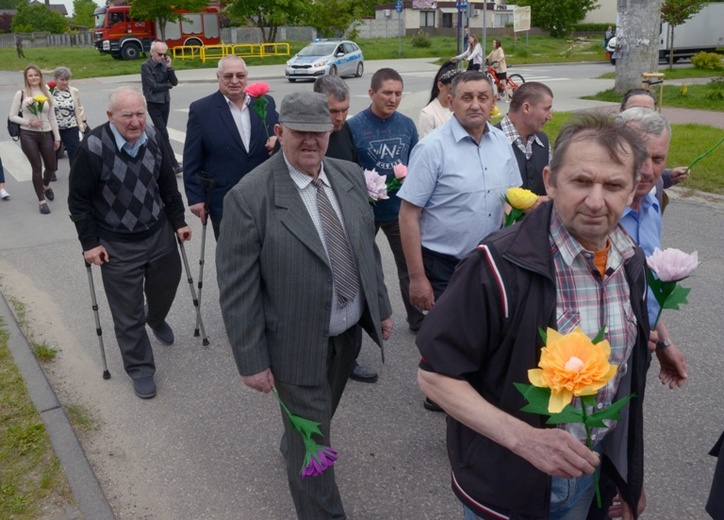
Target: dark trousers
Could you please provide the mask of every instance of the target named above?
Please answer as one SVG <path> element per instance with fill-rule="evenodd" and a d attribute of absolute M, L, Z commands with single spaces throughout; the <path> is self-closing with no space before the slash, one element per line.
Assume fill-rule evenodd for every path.
<path fill-rule="evenodd" d="M 5 176 L 1 158 L 0 159 L 0 184 L 4 184 L 5 182 Z"/>
<path fill-rule="evenodd" d="M 147 102 L 147 110 L 155 128 L 160 136 L 158 141 L 166 150 L 175 168 L 178 164 L 175 155 L 171 146 L 167 127 L 170 111 L 170 103 L 155 103 Z"/>
<path fill-rule="evenodd" d="M 314 440 L 321 445 L 332 447 L 330 432 L 331 420 L 341 399 L 355 355 L 355 337 L 359 326 L 355 326 L 343 333 L 328 340 L 327 364 L 327 379 L 323 384 L 314 386 L 298 386 L 275 379 L 275 384 L 281 399 L 293 414 L 320 423 L 321 439 L 314 435 Z M 286 458 L 288 482 L 296 510 L 298 519 L 342 519 L 346 518 L 332 466 L 317 477 L 302 478 L 300 474 L 306 450 L 300 434 L 292 428 L 286 414 L 282 411 L 285 432 L 282 441 L 281 449 Z"/>
<path fill-rule="evenodd" d="M 460 260 L 453 256 L 439 253 L 422 247 L 422 258 L 426 276 L 431 284 L 436 301 L 440 298 L 444 290 L 445 290 L 454 271 Z"/>
<path fill-rule="evenodd" d="M 379 221 L 375 222 L 375 226 L 376 234 L 381 228 L 386 236 L 396 264 L 401 294 L 406 311 L 407 317 L 407 321 L 411 328 L 419 328 L 424 318 L 424 314 L 417 308 L 410 303 L 409 296 L 409 276 L 402 246 L 398 220 L 392 221 Z"/>
<path fill-rule="evenodd" d="M 174 232 L 167 221 L 162 228 L 146 239 L 137 241 L 100 240 L 108 251 L 109 262 L 102 265 L 101 269 L 103 282 L 114 323 L 114 329 L 127 374 L 133 379 L 154 375 L 155 367 L 153 353 L 145 325 L 158 326 L 164 321 L 173 303 L 181 275 L 181 264 Z M 148 316 L 144 309 L 144 293 L 148 309 Z"/>
<path fill-rule="evenodd" d="M 724 520 L 724 432 L 712 449 L 709 454 L 718 457 L 713 479 L 710 493 L 706 507 L 706 510 L 714 520 Z"/>
<path fill-rule="evenodd" d="M 52 132 L 45 132 L 25 130 L 21 128 L 20 133 L 20 139 L 21 149 L 28 159 L 30 163 L 32 171 L 32 183 L 37 197 L 39 201 L 45 201 L 44 186 L 49 185 L 52 175 L 57 168 L 54 148 L 54 137 Z"/>
<path fill-rule="evenodd" d="M 68 156 L 69 162 L 71 166 L 80 142 L 79 129 L 78 127 L 71 127 L 73 128 L 59 129 L 60 137 Z M 56 151 L 56 161 L 59 155 Z"/>

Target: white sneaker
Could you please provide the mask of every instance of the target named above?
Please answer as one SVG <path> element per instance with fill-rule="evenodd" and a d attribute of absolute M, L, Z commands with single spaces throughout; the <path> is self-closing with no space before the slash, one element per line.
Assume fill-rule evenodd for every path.
<path fill-rule="evenodd" d="M 3 188 L 4 189 L 0 189 L 0 198 L 2 198 L 4 200 L 8 200 L 10 197 L 9 193 Z"/>

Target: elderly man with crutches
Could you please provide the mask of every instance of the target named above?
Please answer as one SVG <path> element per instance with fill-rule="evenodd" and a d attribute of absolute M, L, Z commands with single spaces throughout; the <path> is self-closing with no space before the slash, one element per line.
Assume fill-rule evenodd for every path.
<path fill-rule="evenodd" d="M 140 91 L 132 87 L 119 87 L 109 95 L 108 122 L 94 129 L 82 142 L 70 173 L 68 205 L 82 245 L 86 264 L 100 266 L 104 285 L 114 323 L 115 332 L 127 374 L 132 378 L 136 395 L 145 400 L 156 396 L 154 356 L 145 325 L 150 326 L 157 340 L 168 345 L 174 342 L 174 332 L 165 320 L 174 299 L 181 275 L 181 264 L 176 242 L 182 243 L 191 238 L 191 231 L 184 219 L 184 205 L 178 189 L 171 161 L 163 146 L 159 145 L 155 131 L 146 125 L 146 103 Z"/>

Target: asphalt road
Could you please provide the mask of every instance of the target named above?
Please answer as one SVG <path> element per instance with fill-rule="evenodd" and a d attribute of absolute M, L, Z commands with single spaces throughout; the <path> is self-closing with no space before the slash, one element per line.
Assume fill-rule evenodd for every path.
<path fill-rule="evenodd" d="M 147 402 L 136 398 L 122 367 L 98 270 L 94 269 L 111 379 L 104 381 L 86 278 L 74 229 L 66 214 L 68 162 L 61 159 L 51 216 L 39 215 L 32 191 L 29 168 L 17 145 L 3 135 L 0 145 L 11 201 L 0 201 L 0 287 L 5 296 L 23 302 L 35 342 L 46 341 L 60 353 L 45 369 L 62 403 L 85 405 L 96 419 L 97 429 L 80 434 L 83 448 L 118 519 L 286 519 L 295 516 L 279 451 L 280 415 L 273 398 L 242 387 L 234 365 L 220 315 L 214 261 L 215 246 L 211 233 L 207 244 L 202 315 L 211 343 L 207 348 L 192 336 L 195 314 L 184 276 L 168 320 L 176 333 L 176 345 L 163 347 L 152 338 L 157 365 L 158 397 Z M 340 454 L 335 470 L 349 519 L 459 519 L 462 510 L 450 490 L 443 415 L 424 411 L 415 380 L 418 357 L 413 334 L 406 329 L 391 255 L 383 238 L 379 241 L 397 326 L 386 348 L 386 364 L 382 364 L 376 347 L 367 341 L 362 352 L 362 362 L 381 372 L 378 384 L 349 383 L 333 425 L 332 445 Z M 664 245 L 688 251 L 698 250 L 702 265 L 686 285 L 692 287 L 689 306 L 666 315 L 675 339 L 687 356 L 690 377 L 683 389 L 671 391 L 657 383 L 655 360 L 646 397 L 647 480 L 648 509 L 643 518 L 671 520 L 705 518 L 704 508 L 715 460 L 706 454 L 722 430 L 724 415 L 720 400 L 724 360 L 718 340 L 724 262 L 722 255 L 724 205 L 718 199 L 679 195 L 673 198 L 664 218 Z M 610 87 L 612 80 L 587 80 L 611 68 L 607 65 L 516 67 L 514 72 L 549 83 L 555 94 L 557 111 L 602 106 L 575 97 Z M 415 119 L 427 100 L 435 66 L 418 59 L 399 62 L 368 64 L 364 78 L 350 80 L 353 113 L 366 107 L 370 74 L 376 66 L 396 66 L 407 80 L 401 110 Z M 170 127 L 175 151 L 181 155 L 188 103 L 215 90 L 212 70 L 182 76 L 182 85 L 174 89 Z M 138 77 L 76 81 L 92 124 L 102 123 L 107 93 L 120 82 L 138 82 Z M 278 103 L 285 93 L 312 85 L 286 83 L 272 66 L 251 69 L 251 80 L 265 78 Z M 0 74 L 0 102 L 8 106 L 21 78 L 19 72 Z M 187 247 L 194 278 L 198 275 L 200 224 L 189 214 L 195 237 Z"/>

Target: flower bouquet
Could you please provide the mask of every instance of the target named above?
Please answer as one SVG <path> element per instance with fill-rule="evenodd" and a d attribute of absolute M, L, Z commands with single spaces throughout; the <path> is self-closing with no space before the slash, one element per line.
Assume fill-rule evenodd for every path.
<path fill-rule="evenodd" d="M 539 332 L 546 346 L 541 349 L 541 357 L 537 368 L 528 371 L 528 377 L 531 384 L 513 383 L 528 403 L 521 411 L 548 416 L 547 425 L 580 423 L 584 425 L 588 448 L 592 450 L 591 428 L 598 427 L 603 428 L 607 427 L 603 420 L 620 420 L 620 410 L 633 397 L 633 393 L 591 414 L 588 409 L 596 409 L 596 394 L 616 374 L 618 367 L 609 363 L 611 347 L 608 341 L 604 339 L 604 326 L 593 340 L 589 339 L 578 326 L 571 333 L 563 335 L 549 327 L 546 332 L 539 328 Z M 597 473 L 594 472 L 594 483 L 598 508 L 602 507 Z M 572 405 L 574 396 L 579 398 L 580 409 Z"/>
<path fill-rule="evenodd" d="M 523 219 L 526 212 L 534 206 L 538 200 L 538 195 L 529 190 L 518 187 L 512 187 L 507 189 L 502 199 L 512 208 L 510 212 L 505 215 L 505 219 L 504 228 Z"/>
<path fill-rule="evenodd" d="M 48 98 L 42 94 L 38 94 L 32 97 L 26 97 L 23 102 L 23 103 L 29 111 L 37 117 L 39 117 L 42 112 L 44 103 L 48 101 Z"/>
<path fill-rule="evenodd" d="M 673 248 L 668 248 L 663 251 L 656 248 L 653 254 L 646 259 L 650 268 L 648 279 L 649 285 L 659 306 L 655 322 L 650 327 L 655 328 L 664 308 L 678 310 L 680 305 L 688 303 L 687 299 L 690 289 L 682 287 L 678 282 L 690 276 L 699 264 L 697 251 L 687 254 L 680 250 Z"/>
<path fill-rule="evenodd" d="M 308 420 L 291 413 L 279 396 L 276 388 L 273 388 L 273 393 L 279 403 L 289 419 L 292 426 L 302 436 L 306 451 L 302 467 L 300 473 L 302 477 L 313 477 L 319 475 L 328 468 L 332 466 L 338 457 L 338 453 L 330 447 L 321 445 L 312 439 L 312 435 L 316 435 L 323 436 L 319 428 L 320 423 Z"/>
<path fill-rule="evenodd" d="M 369 170 L 363 170 L 369 198 L 369 201 L 373 203 L 379 200 L 389 199 L 389 197 L 387 193 L 389 188 L 386 182 L 386 177 L 382 175 L 379 175 L 375 169 Z"/>
<path fill-rule="evenodd" d="M 269 92 L 270 88 L 269 85 L 263 82 L 259 82 L 248 85 L 244 88 L 244 92 L 253 98 L 250 105 L 251 109 L 261 118 L 264 123 L 264 128 L 268 139 L 270 137 L 266 122 L 268 99 L 264 96 Z"/>

